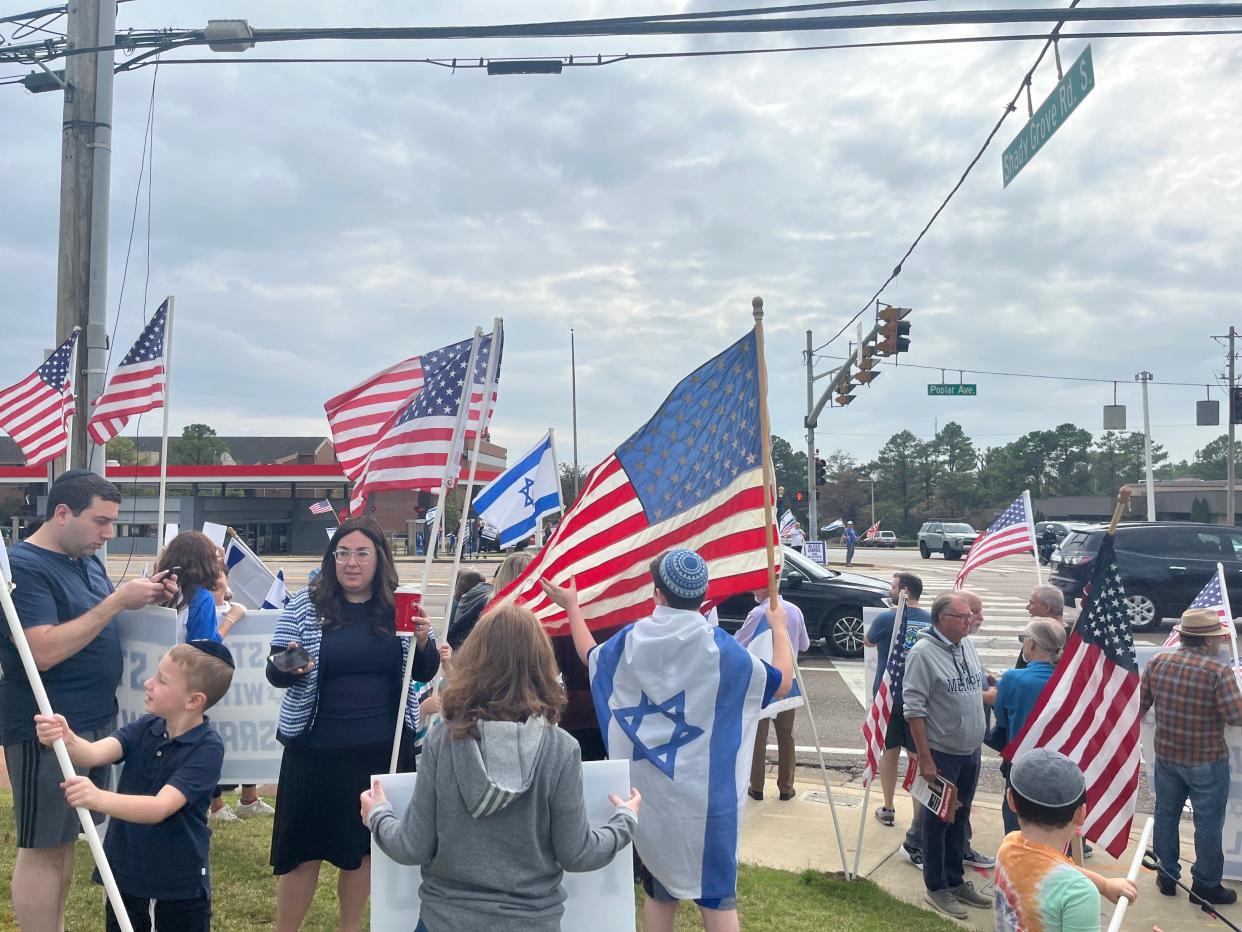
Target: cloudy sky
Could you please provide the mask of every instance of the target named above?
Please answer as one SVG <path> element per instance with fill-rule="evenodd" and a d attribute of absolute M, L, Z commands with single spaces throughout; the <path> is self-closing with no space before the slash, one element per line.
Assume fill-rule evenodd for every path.
<path fill-rule="evenodd" d="M 149 270 L 144 186 L 116 341 L 128 345 L 163 294 L 177 295 L 172 426 L 205 421 L 224 434 L 324 433 L 322 401 L 376 370 L 504 317 L 508 344 L 494 438 L 517 451 L 551 425 L 570 456 L 569 328 L 577 330 L 580 459 L 592 464 L 646 420 L 676 381 L 749 328 L 751 296 L 765 298 L 773 429 L 799 446 L 805 409 L 804 332 L 826 341 L 870 298 L 971 159 L 1040 48 L 1032 42 L 628 62 L 549 76 L 497 77 L 414 64 L 163 65 L 155 87 Z M 1209 338 L 1242 321 L 1242 121 L 1237 120 L 1242 37 L 1092 40 L 1097 87 L 1009 189 L 1001 189 L 1001 152 L 1026 119 L 1015 113 L 884 298 L 914 308 L 911 364 L 956 367 L 1116 379 L 1133 428 L 1142 426 L 1136 371 L 1200 387 L 1152 387 L 1153 436 L 1180 459 L 1219 433 L 1194 426 L 1193 404 L 1223 369 L 1225 353 Z M 61 96 L 0 87 L 0 298 L 0 384 L 24 377 L 54 336 Z M 927 398 L 938 371 L 890 369 L 850 407 L 823 413 L 820 446 L 868 458 L 898 429 L 926 436 L 952 418 L 984 446 L 1068 420 L 1098 432 L 1112 385 L 965 375 L 979 398 Z M 211 17 L 247 17 L 254 27 L 474 24 L 514 21 L 513 3 L 360 3 L 139 0 L 121 5 L 118 28 L 201 27 Z M 613 53 L 873 41 L 898 35 L 874 30 L 775 36 L 277 44 L 241 56 L 456 57 Z M 117 76 L 110 241 L 109 329 L 115 324 L 154 68 Z M 728 4 L 531 2 L 520 5 L 523 21 L 668 12 Z M 1035 77 L 1036 106 L 1057 80 L 1050 58 Z M 922 38 L 1006 31 L 949 27 L 902 34 Z M 1067 65 L 1086 42 L 1061 43 Z M 1013 8 L 1012 0 L 967 4 Z M 195 49 L 166 59 L 208 57 Z"/>

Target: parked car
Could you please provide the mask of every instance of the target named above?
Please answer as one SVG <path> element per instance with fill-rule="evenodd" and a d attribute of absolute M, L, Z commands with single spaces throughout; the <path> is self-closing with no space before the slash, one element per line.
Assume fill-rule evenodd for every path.
<path fill-rule="evenodd" d="M 878 531 L 874 537 L 861 537 L 858 542 L 859 547 L 895 548 L 897 543 L 897 537 L 894 531 Z"/>
<path fill-rule="evenodd" d="M 1218 561 L 1223 565 L 1231 604 L 1242 598 L 1242 531 L 1217 525 L 1180 522 L 1122 524 L 1116 530 L 1115 547 L 1118 570 L 1124 587 L 1134 629 L 1140 631 L 1157 630 L 1165 617 L 1178 617 L 1214 575 Z M 1052 554 L 1050 582 L 1062 591 L 1068 604 L 1073 606 L 1091 577 L 1099 548 L 1108 526 L 1092 525 L 1071 531 Z"/>
<path fill-rule="evenodd" d="M 919 551 L 923 559 L 929 559 L 932 552 L 941 552 L 946 560 L 958 560 L 967 552 L 979 535 L 971 525 L 962 522 L 942 521 L 931 521 L 923 524 L 918 534 Z"/>
<path fill-rule="evenodd" d="M 780 596 L 802 609 L 810 639 L 831 653 L 845 657 L 861 657 L 863 652 L 863 607 L 889 607 L 890 582 L 866 576 L 826 569 L 787 547 L 783 551 Z M 755 605 L 753 594 L 744 593 L 725 600 L 717 608 L 721 627 L 732 633 L 738 629 Z"/>

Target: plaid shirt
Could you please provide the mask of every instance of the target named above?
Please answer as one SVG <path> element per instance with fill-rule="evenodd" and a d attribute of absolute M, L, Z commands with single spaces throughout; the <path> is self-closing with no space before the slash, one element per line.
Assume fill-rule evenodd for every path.
<path fill-rule="evenodd" d="M 1140 707 L 1142 715 L 1155 705 L 1155 747 L 1157 759 L 1184 766 L 1195 766 L 1227 758 L 1228 752 L 1224 737 L 1224 726 L 1242 724 L 1242 691 L 1230 666 L 1197 648 L 1183 646 L 1179 650 L 1154 657 L 1147 665 L 1141 678 Z"/>

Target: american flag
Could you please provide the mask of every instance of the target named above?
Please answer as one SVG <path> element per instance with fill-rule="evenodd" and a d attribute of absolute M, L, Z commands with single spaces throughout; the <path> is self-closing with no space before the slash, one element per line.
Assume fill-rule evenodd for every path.
<path fill-rule="evenodd" d="M 1232 627 L 1232 615 L 1228 596 L 1227 587 L 1224 583 L 1223 564 L 1217 563 L 1217 571 L 1191 603 L 1189 609 L 1207 608 L 1215 611 L 1220 619 L 1222 627 L 1227 630 Z M 1178 645 L 1180 639 L 1178 633 L 1174 630 L 1163 644 L 1167 647 Z"/>
<path fill-rule="evenodd" d="M 900 692 L 905 670 L 907 629 L 905 596 L 903 592 L 896 610 L 898 621 L 894 626 L 887 663 L 879 686 L 863 724 L 863 736 L 866 753 L 866 762 L 862 776 L 864 789 L 872 781 L 877 773 L 885 747 L 886 735 L 891 717 L 896 695 Z"/>
<path fill-rule="evenodd" d="M 367 458 L 379 442 L 392 421 L 408 408 L 424 385 L 424 356 L 414 356 L 384 370 L 326 402 L 324 406 L 333 439 L 335 454 L 347 477 L 357 484 L 365 469 Z M 472 397 L 466 438 L 472 438 L 481 414 L 482 382 L 479 390 Z M 494 386 L 484 423 L 491 419 L 497 399 L 497 390 Z M 498 359 L 496 381 L 498 387 L 500 363 Z"/>
<path fill-rule="evenodd" d="M 1086 778 L 1088 811 L 1082 834 L 1104 846 L 1113 857 L 1119 858 L 1127 846 L 1136 800 L 1140 766 L 1138 674 L 1129 611 L 1122 582 L 1116 568 L 1113 535 L 1107 535 L 1096 558 L 1090 594 L 1051 680 L 1045 685 L 1022 730 L 1002 752 L 1010 760 L 1035 747 L 1047 747 L 1062 753 L 1077 763 Z"/>
<path fill-rule="evenodd" d="M 350 509 L 353 514 L 361 513 L 368 494 L 387 489 L 438 489 L 449 463 L 460 464 L 463 438 L 453 436 L 474 341 L 473 337 L 421 356 L 422 384 L 410 401 L 385 424 L 377 442 L 366 457 L 351 494 Z M 485 430 L 496 398 L 493 389 L 492 402 L 485 413 L 482 404 L 493 338 L 490 334 L 480 338 L 472 378 L 468 416 L 474 423 L 467 425 L 465 438 L 473 437 L 477 429 Z M 498 380 L 500 360 L 498 355 L 495 375 Z M 502 338 L 497 349 L 499 355 L 503 346 Z M 456 478 L 459 471 L 454 468 L 452 478 Z M 480 426 L 480 415 L 487 414 Z"/>
<path fill-rule="evenodd" d="M 333 514 L 334 508 L 329 499 L 325 498 L 308 506 L 311 514 L 316 516 L 326 514 Z"/>
<path fill-rule="evenodd" d="M 162 407 L 165 401 L 165 342 L 169 302 L 167 298 L 156 311 L 109 380 L 102 395 L 96 400 L 86 429 L 97 445 L 105 444 L 123 429 L 131 416 Z"/>
<path fill-rule="evenodd" d="M 969 573 L 976 568 L 996 559 L 1035 550 L 1035 534 L 1028 490 L 1024 491 L 972 545 L 956 578 L 953 588 L 961 589 Z"/>
<path fill-rule="evenodd" d="M 68 448 L 68 422 L 75 412 L 73 381 L 74 352 L 78 335 L 77 330 L 28 377 L 0 392 L 0 428 L 9 434 L 21 450 L 29 466 L 41 465 L 65 453 Z"/>
<path fill-rule="evenodd" d="M 653 606 L 649 561 L 674 546 L 696 550 L 708 563 L 711 581 L 704 602 L 767 585 L 763 472 L 756 339 L 753 331 L 680 382 L 649 421 L 590 472 L 579 497 L 531 564 L 497 599 L 511 599 L 530 608 L 552 634 L 565 627 L 565 613 L 547 599 L 537 583 L 542 577 L 561 585 L 575 579 L 584 615 L 593 631 L 618 626 L 650 614 Z"/>
<path fill-rule="evenodd" d="M 875 537 L 878 532 L 881 522 L 877 521 L 865 531 L 864 537 L 869 539 Z"/>

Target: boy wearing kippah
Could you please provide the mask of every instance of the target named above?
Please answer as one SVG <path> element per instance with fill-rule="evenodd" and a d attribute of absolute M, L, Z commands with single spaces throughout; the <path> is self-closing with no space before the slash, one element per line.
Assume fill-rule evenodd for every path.
<path fill-rule="evenodd" d="M 210 833 L 205 817 L 223 765 L 223 741 L 203 713 L 223 697 L 231 685 L 234 664 L 228 649 L 216 642 L 200 640 L 174 646 L 160 661 L 156 674 L 145 682 L 147 714 L 121 727 L 113 735 L 93 742 L 78 738 L 61 715 L 35 717 L 38 739 L 47 746 L 63 738 L 71 761 L 78 767 L 94 767 L 125 761 L 117 792 L 102 791 L 87 778 L 77 777 L 62 783 L 68 803 L 112 816 L 103 846 L 135 932 L 150 932 L 153 900 L 155 927 L 162 932 L 206 932 L 210 928 L 211 904 L 208 849 Z M 105 926 L 111 932 L 120 928 L 109 902 Z"/>
<path fill-rule="evenodd" d="M 1084 823 L 1086 815 L 1086 782 L 1078 766 L 1066 756 L 1046 748 L 1036 748 L 1025 753 L 1015 761 L 1009 777 L 1008 802 L 1017 815 L 1021 831 L 1007 833 L 998 853 L 995 880 L 995 927 L 998 932 L 1088 932 L 1100 929 L 1101 895 L 1115 904 L 1122 894 L 1133 903 L 1138 894 L 1134 884 L 1123 878 L 1107 878 L 1074 865 L 1064 852 L 1077 827 Z"/>

